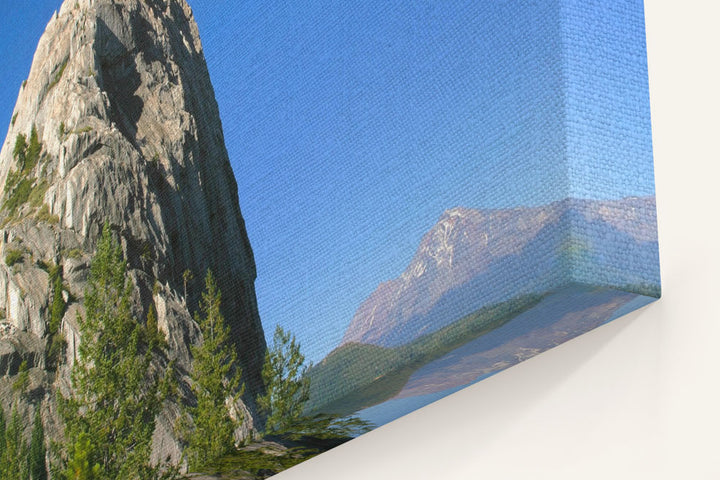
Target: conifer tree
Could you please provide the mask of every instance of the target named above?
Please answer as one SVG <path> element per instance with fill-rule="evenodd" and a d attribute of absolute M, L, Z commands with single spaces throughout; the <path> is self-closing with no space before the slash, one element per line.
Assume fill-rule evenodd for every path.
<path fill-rule="evenodd" d="M 35 124 L 32 124 L 31 132 L 28 146 L 27 147 L 27 157 L 28 165 L 25 165 L 25 169 L 30 169 L 34 167 L 37 163 L 39 159 L 42 148 L 42 144 L 39 142 L 38 133 Z"/>
<path fill-rule="evenodd" d="M 29 458 L 30 480 L 47 480 L 46 461 L 45 463 L 46 452 L 44 436 L 44 430 L 41 413 L 38 407 L 35 416 L 29 450 Z"/>
<path fill-rule="evenodd" d="M 6 424 L 4 414 L 4 410 L 0 404 L 0 460 L 3 460 L 4 456 L 5 447 L 6 439 Z"/>
<path fill-rule="evenodd" d="M 310 383 L 306 373 L 305 358 L 294 335 L 283 330 L 281 326 L 277 324 L 273 339 L 273 347 L 267 350 L 262 372 L 263 381 L 266 388 L 266 393 L 258 398 L 258 405 L 266 416 L 266 433 L 285 433 L 298 423 L 302 415 L 304 407 L 308 400 Z"/>
<path fill-rule="evenodd" d="M 7 427 L 5 434 L 5 446 L 3 456 L 0 460 L 0 479 L 5 480 L 17 479 L 18 480 L 28 478 L 29 473 L 28 462 L 28 447 L 23 437 L 23 422 L 16 406 L 13 410 L 11 420 Z"/>
<path fill-rule="evenodd" d="M 53 272 L 55 276 L 53 283 L 53 298 L 51 306 L 51 314 L 49 326 L 50 333 L 56 333 L 59 329 L 66 306 L 62 294 L 63 290 L 62 279 L 58 268 L 56 268 L 58 271 Z"/>
<path fill-rule="evenodd" d="M 27 146 L 27 137 L 23 134 L 17 134 L 16 140 L 13 151 L 13 156 L 16 160 L 20 170 L 24 169 L 26 156 Z"/>
<path fill-rule="evenodd" d="M 146 329 L 147 333 L 148 343 L 151 349 L 161 344 L 161 337 L 158 328 L 157 318 L 155 312 L 154 306 L 151 304 L 148 310 L 146 324 Z"/>
<path fill-rule="evenodd" d="M 60 363 L 62 354 L 65 344 L 65 340 L 60 330 L 62 319 L 65 312 L 66 306 L 63 296 L 63 288 L 61 270 L 59 266 L 54 266 L 51 271 L 50 276 L 53 287 L 53 297 L 50 310 L 49 332 L 50 340 L 47 355 L 47 363 L 49 367 L 54 368 Z"/>
<path fill-rule="evenodd" d="M 206 289 L 202 296 L 200 306 L 200 314 L 195 315 L 202 334 L 202 343 L 191 347 L 193 358 L 192 377 L 192 388 L 197 400 L 196 406 L 188 408 L 187 413 L 192 420 L 192 426 L 187 421 L 182 427 L 182 435 L 187 443 L 186 454 L 191 468 L 199 467 L 221 456 L 231 450 L 234 444 L 234 429 L 243 419 L 232 420 L 226 402 L 229 397 L 235 402 L 242 394 L 244 388 L 240 386 L 241 372 L 236 363 L 236 354 L 229 342 L 229 330 L 220 311 L 221 295 L 212 273 L 208 270 L 205 281 Z"/>
<path fill-rule="evenodd" d="M 343 441 L 370 430 L 372 424 L 358 417 L 350 416 L 343 417 L 335 414 L 318 414 L 310 416 L 305 414 L 305 408 L 309 399 L 310 379 L 307 373 L 308 367 L 295 336 L 278 325 L 274 333 L 272 347 L 267 350 L 262 371 L 262 376 L 266 392 L 257 398 L 259 408 L 266 416 L 265 433 L 280 435 L 290 439 L 298 439 L 302 437 L 312 437 L 318 439 Z"/>
<path fill-rule="evenodd" d="M 13 383 L 12 387 L 14 392 L 19 392 L 21 395 L 25 393 L 29 384 L 29 369 L 28 365 L 27 360 L 23 360 L 19 368 L 16 380 Z"/>
<path fill-rule="evenodd" d="M 101 468 L 98 463 L 91 464 L 89 457 L 93 449 L 91 445 L 90 439 L 86 433 L 81 433 L 73 445 L 66 471 L 65 477 L 69 480 L 102 480 Z"/>
<path fill-rule="evenodd" d="M 70 398 L 59 397 L 59 407 L 65 423 L 66 444 L 71 446 L 65 475 L 70 479 L 88 478 L 117 479 L 150 479 L 157 477 L 157 469 L 149 466 L 152 436 L 156 416 L 163 400 L 159 383 L 149 372 L 151 355 L 143 340 L 142 324 L 131 314 L 130 297 L 132 286 L 126 273 L 125 261 L 119 244 L 113 240 L 109 227 L 106 223 L 92 263 L 84 301 L 85 316 L 79 319 L 81 340 L 79 348 L 79 355 L 74 364 L 71 378 L 76 395 Z M 83 470 L 85 464 L 90 470 Z"/>

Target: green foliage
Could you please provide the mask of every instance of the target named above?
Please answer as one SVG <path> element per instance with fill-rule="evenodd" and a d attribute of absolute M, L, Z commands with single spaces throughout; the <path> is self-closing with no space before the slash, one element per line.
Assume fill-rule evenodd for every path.
<path fill-rule="evenodd" d="M 58 134 L 60 138 L 64 137 L 64 136 L 66 132 L 66 127 L 64 123 L 65 122 L 61 122 L 58 129 Z"/>
<path fill-rule="evenodd" d="M 78 437 L 73 446 L 68 464 L 65 473 L 66 480 L 102 480 L 102 469 L 99 463 L 95 462 L 91 464 L 91 456 L 94 451 L 89 435 L 83 432 Z"/>
<path fill-rule="evenodd" d="M 47 89 L 49 91 L 55 86 L 59 83 L 60 79 L 61 79 L 68 62 L 68 59 L 65 59 L 61 65 L 60 65 L 55 74 Z"/>
<path fill-rule="evenodd" d="M 413 373 L 422 366 L 452 351 L 470 341 L 503 325 L 522 312 L 537 304 L 544 297 L 537 295 L 524 295 L 503 303 L 485 307 L 437 331 L 421 337 L 403 346 L 392 348 L 352 343 L 337 348 L 321 362 L 310 369 L 308 373 L 311 379 L 311 389 L 307 412 L 346 415 L 389 399 L 399 392 Z"/>
<path fill-rule="evenodd" d="M 8 174 L 6 180 L 5 188 L 4 189 L 6 201 L 13 191 L 18 185 L 23 178 L 22 173 L 18 170 L 11 170 Z M 2 206 L 5 208 L 5 205 Z"/>
<path fill-rule="evenodd" d="M 5 259 L 5 262 L 7 266 L 11 267 L 16 264 L 22 261 L 24 256 L 24 251 L 17 249 L 8 249 Z"/>
<path fill-rule="evenodd" d="M 50 343 L 48 348 L 47 359 L 47 365 L 50 370 L 56 367 L 60 364 L 62 359 L 62 355 L 65 350 L 67 343 L 63 335 L 59 331 L 51 336 Z"/>
<path fill-rule="evenodd" d="M 73 248 L 64 252 L 65 256 L 68 258 L 73 259 L 77 259 L 81 258 L 83 254 L 82 250 L 81 250 L 77 248 Z"/>
<path fill-rule="evenodd" d="M 12 117 L 11 122 L 11 126 L 14 126 L 17 119 L 18 113 L 17 111 Z"/>
<path fill-rule="evenodd" d="M 6 428 L 7 428 L 5 419 L 4 412 L 2 405 L 0 405 L 0 460 L 4 460 L 4 456 L 6 441 Z"/>
<path fill-rule="evenodd" d="M 13 152 L 13 157 L 15 158 L 18 165 L 21 169 L 24 167 L 26 151 L 27 149 L 27 138 L 25 134 L 19 133 L 16 137 Z"/>
<path fill-rule="evenodd" d="M 151 261 L 153 256 L 152 251 L 152 247 L 148 241 L 143 241 L 140 250 L 141 250 L 140 255 L 140 259 L 143 264 L 145 264 Z"/>
<path fill-rule="evenodd" d="M 352 416 L 344 416 L 337 414 L 317 414 L 313 416 L 304 416 L 299 419 L 293 427 L 293 431 L 287 436 L 292 439 L 300 439 L 303 437 L 310 437 L 316 439 L 326 440 L 341 439 L 349 439 L 371 430 L 373 424 L 358 417 Z"/>
<path fill-rule="evenodd" d="M 257 398 L 258 405 L 263 413 L 267 416 L 266 423 L 266 433 L 284 433 L 290 431 L 298 422 L 303 412 L 304 407 L 309 398 L 309 379 L 305 375 L 307 369 L 304 356 L 300 351 L 300 347 L 295 338 L 290 332 L 286 332 L 278 325 L 274 333 L 272 348 L 266 352 L 262 373 L 263 381 L 267 392 Z"/>
<path fill-rule="evenodd" d="M 42 148 L 42 144 L 39 142 L 38 133 L 35 125 L 33 123 L 31 130 L 30 138 L 27 149 L 27 155 L 25 168 L 23 170 L 28 172 L 32 170 L 40 159 L 40 155 Z"/>
<path fill-rule="evenodd" d="M 78 129 L 75 129 L 72 133 L 76 134 L 87 133 L 92 131 L 93 129 L 94 128 L 90 126 L 86 126 Z"/>
<path fill-rule="evenodd" d="M 14 392 L 25 393 L 29 384 L 29 370 L 28 365 L 26 360 L 23 360 L 19 368 L 17 377 L 12 386 Z"/>
<path fill-rule="evenodd" d="M 40 409 L 36 409 L 29 450 L 29 458 L 30 480 L 47 480 L 47 474 L 45 458 L 46 454 L 44 435 L 44 429 Z"/>
<path fill-rule="evenodd" d="M 13 157 L 15 158 L 18 171 L 25 175 L 32 170 L 39 160 L 42 147 L 42 145 L 39 141 L 36 126 L 32 125 L 29 144 L 26 136 L 21 133 L 17 135 L 13 151 Z"/>
<path fill-rule="evenodd" d="M 273 434 L 296 440 L 305 437 L 328 440 L 333 439 L 346 439 L 367 431 L 371 428 L 369 423 L 356 417 L 345 417 L 338 415 L 318 414 L 310 417 L 304 414 L 310 391 L 310 379 L 307 374 L 308 368 L 305 364 L 305 358 L 294 335 L 285 331 L 278 324 L 274 333 L 272 346 L 266 353 L 262 376 L 266 390 L 265 394 L 258 396 L 257 402 L 260 409 L 266 416 L 266 434 Z"/>
<path fill-rule="evenodd" d="M 55 225 L 59 223 L 59 216 L 55 214 L 51 214 L 49 208 L 47 204 L 43 204 L 35 217 L 40 221 L 42 221 L 52 225 Z"/>
<path fill-rule="evenodd" d="M 303 462 L 321 453 L 324 449 L 316 448 L 295 447 L 282 451 L 269 451 L 265 449 L 240 449 L 232 452 L 206 465 L 204 470 L 212 473 L 220 478 L 266 478 Z M 237 471 L 248 472 L 253 477 L 239 476 Z"/>
<path fill-rule="evenodd" d="M 141 341 L 143 334 L 141 324 L 132 315 L 130 305 L 131 285 L 126 272 L 125 261 L 119 244 L 113 240 L 109 226 L 105 224 L 91 267 L 84 302 L 85 318 L 79 318 L 81 340 L 78 358 L 74 365 L 71 377 L 73 390 L 78 393 L 72 398 L 58 397 L 59 409 L 65 423 L 66 444 L 73 446 L 68 455 L 67 470 L 69 478 L 136 479 L 149 479 L 158 477 L 158 470 L 149 466 L 151 439 L 155 424 L 155 419 L 163 400 L 158 380 L 149 371 L 151 356 L 147 348 Z"/>
<path fill-rule="evenodd" d="M 17 135 L 13 151 L 13 155 L 16 161 L 17 168 L 8 173 L 5 186 L 5 200 L 2 207 L 9 212 L 9 218 L 14 217 L 21 206 L 30 201 L 33 207 L 39 206 L 49 185 L 45 181 L 37 183 L 32 179 L 28 177 L 40 160 L 42 148 L 35 125 L 32 125 L 29 141 L 23 133 Z"/>
<path fill-rule="evenodd" d="M 5 436 L 5 445 L 3 455 L 0 459 L 0 479 L 5 480 L 14 480 L 28 478 L 29 473 L 28 454 L 29 449 L 27 444 L 23 438 L 23 423 L 17 408 L 13 408 L 11 420 L 6 429 Z"/>
<path fill-rule="evenodd" d="M 147 342 L 151 349 L 155 348 L 159 346 L 165 346 L 166 344 L 163 334 L 159 331 L 158 327 L 157 318 L 154 306 L 151 304 L 148 311 L 146 322 L 146 326 Z"/>
<path fill-rule="evenodd" d="M 35 263 L 36 263 L 37 266 L 50 275 L 50 279 L 51 283 L 53 278 L 50 274 L 50 272 L 56 268 L 54 264 L 50 261 L 47 261 L 43 259 L 37 259 Z"/>
<path fill-rule="evenodd" d="M 62 266 L 54 263 L 50 261 L 42 261 L 43 266 L 41 267 L 48 273 L 50 282 L 54 284 L 56 277 L 62 275 Z"/>
<path fill-rule="evenodd" d="M 33 183 L 30 179 L 24 178 L 18 181 L 18 183 L 12 191 L 9 191 L 5 202 L 2 207 L 7 210 L 12 217 L 16 214 L 19 207 L 27 202 L 31 192 Z"/>
<path fill-rule="evenodd" d="M 200 303 L 200 314 L 196 314 L 196 320 L 200 328 L 203 340 L 201 344 L 192 346 L 193 363 L 191 375 L 193 391 L 197 399 L 197 405 L 187 408 L 187 414 L 192 420 L 192 427 L 187 420 L 180 425 L 181 435 L 187 444 L 185 453 L 191 468 L 199 467 L 229 452 L 234 446 L 234 429 L 243 419 L 232 420 L 225 402 L 228 397 L 234 402 L 238 400 L 244 389 L 240 386 L 241 372 L 236 363 L 236 354 L 229 341 L 229 330 L 220 311 L 221 295 L 212 273 L 208 271 L 205 281 L 206 288 Z"/>
<path fill-rule="evenodd" d="M 53 296 L 50 313 L 50 319 L 49 326 L 50 334 L 58 333 L 62 319 L 65 312 L 66 305 L 62 294 L 63 290 L 62 278 L 59 272 L 54 276 L 53 287 Z"/>
<path fill-rule="evenodd" d="M 42 205 L 46 207 L 46 214 L 49 215 L 49 210 L 47 206 L 43 204 L 45 194 L 49 186 L 48 182 L 46 180 L 42 180 L 33 186 L 28 196 L 27 202 L 31 205 L 29 206 L 36 208 Z"/>

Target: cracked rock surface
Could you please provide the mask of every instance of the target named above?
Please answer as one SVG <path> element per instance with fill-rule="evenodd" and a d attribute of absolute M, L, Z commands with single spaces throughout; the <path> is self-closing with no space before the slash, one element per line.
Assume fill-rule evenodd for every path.
<path fill-rule="evenodd" d="M 31 412 L 33 402 L 42 404 L 50 438 L 60 435 L 54 405 L 55 391 L 70 388 L 69 375 L 79 340 L 78 321 L 91 258 L 104 223 L 108 223 L 121 242 L 134 286 L 133 299 L 136 316 L 143 320 L 151 303 L 157 310 L 159 328 L 169 344 L 165 357 L 156 361 L 158 369 L 174 360 L 186 383 L 190 365 L 189 345 L 199 340 L 199 330 L 192 316 L 197 307 L 207 269 L 213 270 L 222 294 L 223 312 L 237 348 L 246 389 L 241 406 L 245 420 L 235 438 L 250 436 L 258 421 L 253 399 L 261 386 L 261 369 L 266 347 L 254 291 L 255 264 L 238 203 L 237 186 L 226 151 L 219 114 L 192 11 L 184 0 L 67 0 L 52 17 L 38 45 L 28 79 L 20 89 L 8 134 L 0 152 L 0 369 L 0 404 L 8 413 L 14 397 L 10 385 L 23 359 L 31 370 L 36 394 L 23 399 L 22 412 Z M 50 369 L 46 362 L 50 336 L 49 325 L 52 290 L 49 271 L 56 266 L 61 270 L 67 307 L 59 329 L 67 344 L 60 366 Z M 153 457 L 180 459 L 180 449 L 172 427 L 180 409 L 169 404 L 158 418 Z M 29 145 L 23 161 L 16 147 L 21 134 Z M 31 156 L 33 130 L 41 147 L 38 155 Z M 194 276 L 186 285 L 182 275 L 189 270 Z"/>

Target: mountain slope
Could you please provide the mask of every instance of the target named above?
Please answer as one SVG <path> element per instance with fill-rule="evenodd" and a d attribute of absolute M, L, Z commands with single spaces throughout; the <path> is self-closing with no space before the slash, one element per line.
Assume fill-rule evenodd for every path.
<path fill-rule="evenodd" d="M 518 315 L 532 308 L 542 300 L 543 295 L 528 295 L 517 297 L 505 302 L 484 307 L 430 334 L 424 335 L 402 346 L 390 348 L 370 344 L 352 343 L 345 344 L 335 349 L 319 363 L 313 366 L 308 372 L 310 379 L 310 400 L 307 407 L 309 411 L 349 415 L 361 409 L 384 402 L 401 391 L 409 379 L 418 369 L 450 353 L 465 344 L 490 333 L 511 321 Z"/>
<path fill-rule="evenodd" d="M 67 0 L 51 19 L 39 43 L 28 79 L 20 90 L 11 125 L 0 153 L 0 189 L 2 230 L 0 237 L 0 255 L 21 255 L 14 264 L 0 264 L 0 327 L 0 364 L 13 376 L 21 359 L 30 359 L 39 379 L 37 391 L 50 411 L 54 410 L 54 389 L 69 387 L 69 371 L 79 340 L 77 323 L 90 259 L 104 222 L 108 222 L 121 241 L 134 285 L 132 306 L 141 319 L 152 303 L 169 346 L 164 364 L 174 359 L 181 374 L 190 370 L 189 345 L 200 338 L 192 313 L 196 311 L 206 269 L 212 269 L 222 293 L 222 308 L 243 367 L 245 424 L 240 435 L 246 435 L 256 419 L 253 397 L 261 387 L 261 373 L 265 344 L 254 292 L 255 264 L 238 203 L 237 187 L 224 144 L 222 127 L 196 24 L 185 0 L 154 1 Z M 49 340 L 50 290 L 47 266 L 60 265 L 69 303 L 61 327 L 67 343 L 67 361 L 59 367 L 57 376 L 48 374 L 44 353 Z M 177 409 L 167 408 L 156 432 L 156 454 L 178 457 L 179 451 L 172 425 Z M 11 391 L 0 380 L 0 401 L 7 408 Z"/>
<path fill-rule="evenodd" d="M 341 344 L 354 342 L 388 346 L 402 345 L 421 335 L 432 332 L 486 305 L 506 300 L 521 294 L 545 292 L 570 281 L 585 283 L 599 282 L 616 286 L 641 286 L 653 290 L 659 283 L 654 198 L 628 198 L 615 201 L 566 200 L 539 207 L 498 210 L 479 210 L 456 208 L 445 212 L 434 227 L 426 234 L 408 267 L 398 278 L 382 284 L 361 304 L 346 331 Z"/>

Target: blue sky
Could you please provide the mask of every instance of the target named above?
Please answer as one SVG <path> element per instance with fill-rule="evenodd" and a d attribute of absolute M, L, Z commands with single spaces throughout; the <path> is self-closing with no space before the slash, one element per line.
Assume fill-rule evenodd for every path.
<path fill-rule="evenodd" d="M 610 198 L 653 193 L 649 124 L 638 122 L 647 110 L 647 85 L 625 76 L 645 72 L 643 24 L 633 17 L 636 28 L 607 26 L 600 34 L 607 47 L 603 54 L 622 55 L 609 70 L 579 69 L 585 91 L 571 92 L 569 122 L 604 115 L 595 129 L 573 130 L 567 145 L 562 135 L 563 107 L 561 62 L 568 50 L 591 62 L 593 53 L 581 36 L 564 46 L 559 41 L 556 2 L 428 2 L 299 2 L 191 0 L 219 105 L 232 166 L 238 182 L 240 202 L 258 268 L 257 292 L 261 317 L 269 336 L 277 322 L 295 331 L 309 358 L 316 362 L 336 346 L 359 304 L 383 281 L 396 277 L 406 267 L 422 236 L 446 209 L 458 206 L 489 208 L 544 204 L 563 197 L 567 191 L 565 149 L 574 154 L 570 167 L 578 176 L 577 197 Z M 4 71 L 0 94 L 0 131 L 6 131 L 20 84 L 27 74 L 36 42 L 59 1 L 42 0 L 25 9 L 0 4 L 0 59 Z M 618 112 L 617 127 L 640 140 L 617 145 L 603 139 L 608 113 Z M 619 10 L 590 1 L 595 15 L 615 21 L 643 6 L 632 0 Z M 567 2 L 569 30 L 582 33 L 585 28 L 572 0 Z M 599 97 L 593 94 L 604 74 L 617 88 Z M 631 184 L 616 182 L 619 175 L 638 179 Z M 598 168 L 598 159 L 611 166 Z"/>

